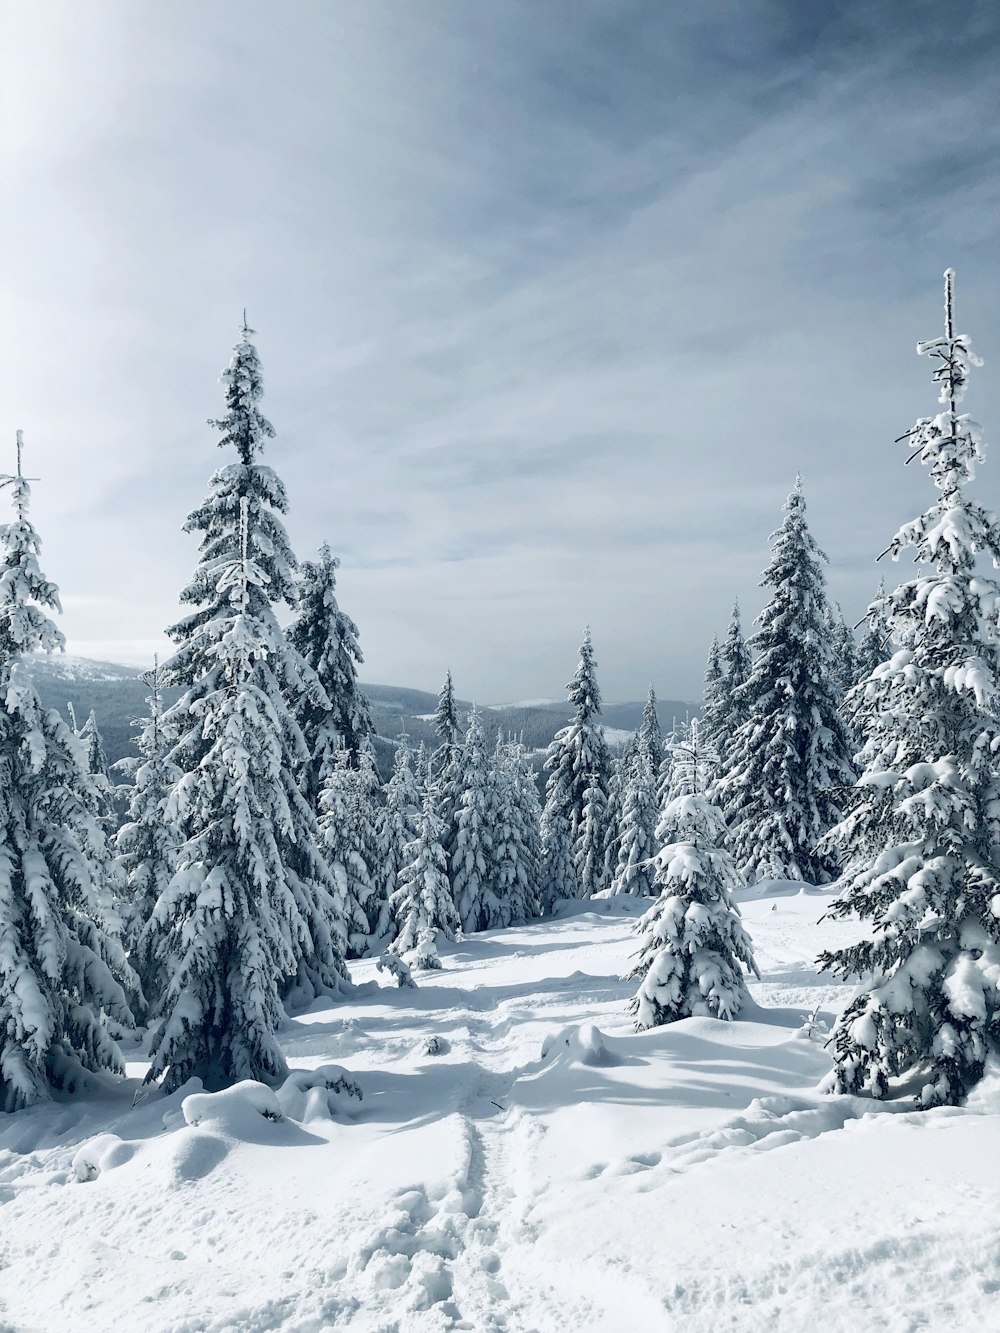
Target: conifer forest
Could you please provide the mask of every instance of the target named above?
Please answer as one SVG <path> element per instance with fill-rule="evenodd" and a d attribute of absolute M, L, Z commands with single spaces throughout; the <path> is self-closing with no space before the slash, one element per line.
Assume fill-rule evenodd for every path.
<path fill-rule="evenodd" d="M 933 231 L 940 262 L 905 245 L 865 278 L 864 308 L 903 345 L 878 347 L 869 329 L 828 336 L 829 379 L 811 357 L 809 300 L 789 307 L 771 269 L 776 322 L 741 287 L 770 231 L 819 247 L 821 200 L 839 217 L 846 185 L 890 150 L 856 70 L 878 71 L 940 152 L 935 169 L 947 188 L 967 189 L 964 108 L 994 84 L 995 16 L 975 4 L 932 58 L 968 60 L 968 83 L 918 99 L 903 74 L 930 59 L 911 9 L 813 19 L 747 0 L 684 23 L 651 4 L 470 11 L 444 4 L 232 9 L 202 15 L 98 5 L 90 28 L 59 0 L 16 5 L 0 25 L 16 100 L 0 96 L 1 168 L 17 181 L 21 134 L 39 181 L 106 193 L 124 249 L 103 252 L 123 282 L 132 243 L 142 260 L 115 295 L 93 278 L 94 348 L 173 247 L 163 214 L 139 244 L 130 234 L 178 162 L 205 184 L 204 223 L 177 219 L 201 278 L 174 272 L 134 349 L 141 385 L 104 366 L 100 408 L 138 431 L 175 406 L 176 298 L 199 349 L 212 263 L 240 274 L 231 351 L 200 367 L 199 396 L 159 484 L 138 489 L 123 457 L 119 506 L 150 533 L 141 550 L 115 549 L 90 489 L 67 503 L 54 425 L 73 431 L 72 375 L 47 341 L 78 298 L 76 276 L 39 305 L 41 337 L 12 340 L 0 431 L 0 854 L 0 1330 L 563 1333 L 972 1330 L 994 1326 L 1000 1266 L 1000 528 L 980 404 L 995 403 L 996 319 L 977 221 L 914 220 L 900 193 L 879 200 L 903 237 Z M 566 278 L 574 225 L 645 254 L 723 241 L 715 211 L 739 220 L 724 302 L 689 300 L 682 269 L 654 301 L 689 312 L 655 373 L 694 410 L 652 411 L 637 360 L 616 382 L 665 469 L 634 485 L 641 435 L 599 440 L 600 377 L 629 337 L 610 301 L 559 353 L 572 378 L 541 384 L 551 319 L 616 269 L 606 248 Z M 350 234 L 365 292 L 334 311 L 326 271 L 273 296 L 313 225 L 309 193 L 269 196 L 265 181 L 312 182 L 309 155 L 321 140 L 343 168 L 325 207 L 333 242 L 352 194 L 396 210 L 406 263 L 370 279 L 389 216 L 374 211 Z M 168 530 L 188 555 L 159 646 L 140 667 L 81 655 L 81 623 L 103 615 L 94 569 L 148 612 L 161 604 L 147 573 Z M 773 126 L 810 136 L 809 106 L 824 127 L 851 125 L 854 147 L 793 206 Z M 485 201 L 446 187 L 465 142 L 496 148 L 506 202 L 522 198 L 518 249 L 504 249 Z M 503 331 L 479 361 L 436 333 L 438 283 L 461 284 L 481 337 L 512 290 L 524 363 Z M 679 231 L 644 235 L 640 143 L 697 183 L 665 196 Z M 558 465 L 524 449 L 510 395 L 523 392 L 532 430 L 580 416 Z M 749 470 L 730 488 L 706 450 L 727 421 L 726 387 L 748 405 L 734 429 Z M 421 603 L 418 509 L 431 494 L 443 597 Z M 107 152 L 78 171 L 48 143 L 58 123 L 68 146 L 101 123 Z M 410 366 L 382 302 L 424 298 Z M 835 512 L 828 498 L 866 451 L 892 463 L 854 476 L 857 512 Z M 225 228 L 215 177 L 274 232 Z M 567 680 L 564 697 L 490 704 L 550 678 L 549 642 Z M 398 356 L 362 408 L 345 394 L 358 367 Z M 303 365 L 285 316 L 290 304 L 322 311 Z M 622 483 L 573 489 L 599 448 Z M 76 106 L 65 90 L 106 75 L 109 99 Z M 276 79 L 259 108 L 233 62 Z M 863 243 L 850 227 L 821 251 L 831 264 Z M 416 691 L 410 662 L 436 663 L 437 694 Z M 858 412 L 816 394 L 853 378 Z M 649 512 L 681 556 L 654 560 Z M 397 392 L 413 406 L 412 436 L 394 436 Z M 117 643 L 145 643 L 146 621 L 116 624 Z M 825 414 L 843 458 L 809 440 Z M 768 370 L 766 386 L 740 381 L 744 354 Z M 207 483 L 177 506 L 192 457 Z M 200 146 L 204 97 L 225 119 Z M 483 563 L 496 557 L 514 582 L 501 596 Z M 522 538 L 491 547 L 493 513 Z M 507 500 L 518 476 L 549 502 Z M 651 297 L 641 281 L 626 301 L 641 322 Z M 711 155 L 739 140 L 756 177 L 731 158 Z M 425 470 L 407 505 L 408 449 Z M 654 627 L 646 611 L 662 592 L 672 612 Z M 707 123 L 693 113 L 711 87 L 720 99 Z M 126 170 L 130 142 L 160 154 Z M 773 327 L 792 308 L 803 312 L 803 332 Z M 699 660 L 696 692 L 683 672 L 689 643 Z M 794 276 L 802 293 L 825 281 L 819 269 Z M 357 448 L 347 439 L 358 420 L 377 423 Z M 463 379 L 470 403 L 444 407 Z"/>

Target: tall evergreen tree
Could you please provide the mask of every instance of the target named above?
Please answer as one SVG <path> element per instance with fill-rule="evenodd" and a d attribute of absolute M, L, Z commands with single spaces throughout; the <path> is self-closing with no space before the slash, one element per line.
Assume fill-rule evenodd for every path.
<path fill-rule="evenodd" d="M 759 626 L 751 641 L 757 652 L 748 682 L 733 696 L 748 716 L 733 739 L 719 786 L 729 821 L 731 850 L 743 873 L 754 879 L 787 878 L 822 883 L 829 879 L 838 865 L 830 853 L 816 850 L 820 839 L 840 817 L 843 789 L 853 781 L 849 741 L 840 715 L 825 622 L 824 557 L 807 528 L 802 487 L 798 483 L 785 504 L 785 521 L 772 538 L 772 557 L 761 583 L 773 591 L 757 622 Z"/>
<path fill-rule="evenodd" d="M 720 650 L 721 663 L 723 675 L 721 711 L 725 718 L 724 737 L 713 736 L 713 742 L 723 748 L 728 744 L 729 739 L 747 719 L 747 702 L 742 689 L 750 679 L 753 663 L 751 651 L 743 636 L 739 603 L 737 599 L 734 604 L 726 636 Z"/>
<path fill-rule="evenodd" d="M 493 854 L 493 831 L 491 820 L 494 814 L 490 775 L 480 714 L 473 706 L 465 741 L 462 785 L 457 818 L 457 831 L 450 859 L 450 880 L 453 899 L 464 933 L 469 933 L 487 928 L 490 915 L 485 899 L 491 889 L 488 880 Z"/>
<path fill-rule="evenodd" d="M 441 965 L 436 946 L 438 932 L 452 940 L 459 923 L 450 893 L 443 849 L 440 843 L 440 826 L 433 808 L 433 794 L 427 791 L 417 820 L 416 835 L 403 848 L 397 887 L 392 896 L 391 907 L 399 932 L 390 947 L 390 952 L 400 955 L 409 966 L 418 970 L 440 969 Z"/>
<path fill-rule="evenodd" d="M 163 729 L 162 671 L 157 659 L 151 671 L 141 677 L 149 687 L 147 716 L 136 721 L 138 756 L 123 762 L 133 778 L 126 820 L 115 838 L 114 847 L 122 874 L 127 905 L 126 931 L 132 961 L 148 1004 L 155 1007 L 166 986 L 166 977 L 155 951 L 156 934 L 146 930 L 157 902 L 166 891 L 176 868 L 181 835 L 169 795 L 182 774 L 168 756 L 168 742 Z"/>
<path fill-rule="evenodd" d="M 439 695 L 433 718 L 434 729 L 439 739 L 439 746 L 443 749 L 453 748 L 458 744 L 460 737 L 460 724 L 451 672 L 449 669 Z"/>
<path fill-rule="evenodd" d="M 626 740 L 616 757 L 611 760 L 611 771 L 609 776 L 604 847 L 604 880 L 609 885 L 615 876 L 620 849 L 625 798 L 639 757 L 640 737 L 638 730 Z"/>
<path fill-rule="evenodd" d="M 603 892 L 610 882 L 606 866 L 605 852 L 608 833 L 608 809 L 606 792 L 599 773 L 590 774 L 590 781 L 584 793 L 584 811 L 583 818 L 574 847 L 574 861 L 580 897 L 589 899 Z"/>
<path fill-rule="evenodd" d="M 581 896 L 580 870 L 591 861 L 603 871 L 604 841 L 607 832 L 606 813 L 611 763 L 601 721 L 601 703 L 589 626 L 581 647 L 578 668 L 567 688 L 568 700 L 573 705 L 575 716 L 569 725 L 557 732 L 549 746 L 545 766 L 547 773 L 545 817 L 546 898 L 553 890 L 573 887 L 573 896 Z M 572 868 L 568 873 L 561 843 L 568 835 Z"/>
<path fill-rule="evenodd" d="M 281 995 L 341 991 L 346 985 L 343 898 L 319 849 L 321 840 L 316 818 L 296 779 L 309 757 L 290 705 L 308 694 L 321 705 L 326 697 L 317 677 L 279 630 L 273 603 L 295 603 L 294 560 L 280 516 L 288 508 L 284 487 L 275 473 L 255 460 L 273 428 L 257 407 L 263 392 L 258 356 L 246 323 L 224 374 L 226 415 L 212 424 L 221 432 L 220 446 L 234 446 L 239 460 L 214 472 L 205 502 L 188 517 L 185 530 L 202 534 L 200 564 L 180 598 L 198 608 L 169 631 L 178 649 L 164 667 L 164 680 L 185 690 L 163 719 L 173 744 L 170 758 L 183 771 L 172 795 L 185 839 L 172 882 L 154 909 L 149 928 L 157 932 L 156 953 L 169 977 L 151 1047 L 150 1080 L 162 1077 L 169 1091 L 196 1074 L 210 1087 L 241 1078 L 275 1079 L 287 1069 L 274 1034 L 282 1016 Z"/>
<path fill-rule="evenodd" d="M 64 638 L 46 613 L 60 610 L 58 588 L 42 574 L 39 564 L 40 539 L 29 518 L 30 486 L 21 469 L 22 438 L 17 432 L 17 475 L 0 478 L 12 490 L 16 521 L 0 526 L 0 741 L 0 1109 L 10 1112 L 42 1099 L 72 1080 L 78 1068 L 124 1072 L 121 1055 L 105 1024 L 105 1015 L 125 1026 L 133 1022 L 127 995 L 137 987 L 120 943 L 120 926 L 102 879 L 108 859 L 105 837 L 91 810 L 89 783 L 81 745 L 56 711 L 43 709 L 22 658 L 31 652 L 63 650 Z"/>
<path fill-rule="evenodd" d="M 77 734 L 85 754 L 93 795 L 93 807 L 108 838 L 114 837 L 120 821 L 115 801 L 115 788 L 111 778 L 110 766 L 95 712 L 92 708 L 86 721 Z"/>
<path fill-rule="evenodd" d="M 855 657 L 855 683 L 867 680 L 880 664 L 892 656 L 892 650 L 890 643 L 890 628 L 886 621 L 885 610 L 886 597 L 884 579 L 882 579 L 875 597 L 868 608 L 865 620 L 865 626 Z"/>
<path fill-rule="evenodd" d="M 357 680 L 357 669 L 364 661 L 354 621 L 340 609 L 336 594 L 336 571 L 340 563 L 325 543 L 320 547 L 317 561 L 303 561 L 297 592 L 297 608 L 287 631 L 288 642 L 313 671 L 321 684 L 324 698 L 313 690 L 297 693 L 298 720 L 310 758 L 304 771 L 306 797 L 315 804 L 325 779 L 337 762 L 337 754 L 344 749 L 355 764 L 363 747 L 374 735 L 370 706 Z"/>
<path fill-rule="evenodd" d="M 382 868 L 378 858 L 378 838 L 380 814 L 382 803 L 382 790 L 373 746 L 370 740 L 362 744 L 360 754 L 356 759 L 357 782 L 354 794 L 358 803 L 357 820 L 360 833 L 359 846 L 368 871 L 369 894 L 363 905 L 366 920 L 369 924 L 369 948 L 376 950 L 382 940 L 390 934 L 391 923 L 388 902 L 382 881 Z"/>
<path fill-rule="evenodd" d="M 857 673 L 857 644 L 852 631 L 847 625 L 839 605 L 827 602 L 826 623 L 827 635 L 832 655 L 832 675 L 841 700 L 856 683 Z"/>
<path fill-rule="evenodd" d="M 943 411 L 918 421 L 903 438 L 911 456 L 926 466 L 939 497 L 924 514 L 900 528 L 888 549 L 894 560 L 908 550 L 922 569 L 881 602 L 895 649 L 855 690 L 853 701 L 864 739 L 861 774 L 846 814 L 828 841 L 860 861 L 830 912 L 837 917 L 856 916 L 871 923 L 871 935 L 851 947 L 822 955 L 821 964 L 862 983 L 838 1021 L 832 1037 L 836 1091 L 885 1097 L 894 1078 L 917 1093 L 919 1106 L 959 1103 L 1000 1052 L 1000 789 L 996 756 L 1000 748 L 1000 583 L 977 568 L 984 553 L 1000 566 L 1000 522 L 965 492 L 986 452 L 980 426 L 958 409 L 971 367 L 982 364 L 953 325 L 953 273 L 945 273 L 945 335 L 916 349 L 934 360 Z"/>
<path fill-rule="evenodd" d="M 509 742 L 498 750 L 497 777 L 499 788 L 498 802 L 499 808 L 494 836 L 494 870 L 497 896 L 504 904 L 505 924 L 521 925 L 540 915 L 539 882 L 541 863 L 541 849 L 539 824 L 541 811 L 535 779 L 523 744 Z"/>
<path fill-rule="evenodd" d="M 655 833 L 659 810 L 656 788 L 656 779 L 647 753 L 640 752 L 636 757 L 624 794 L 618 856 L 611 888 L 612 895 L 629 893 L 638 896 L 648 896 L 657 892 L 654 888 L 655 868 L 651 862 L 657 847 Z"/>
<path fill-rule="evenodd" d="M 110 784 L 110 775 L 108 758 L 96 716 L 95 711 L 91 709 L 87 719 L 79 733 L 79 738 L 84 747 L 89 771 L 92 775 L 102 777 Z"/>
<path fill-rule="evenodd" d="M 654 688 L 650 685 L 644 706 L 638 736 L 638 750 L 645 759 L 654 775 L 658 772 L 664 753 L 664 740 L 658 716 L 656 695 Z"/>
<path fill-rule="evenodd" d="M 709 649 L 704 676 L 703 702 L 701 717 L 705 735 L 716 741 L 724 736 L 731 720 L 727 709 L 730 702 L 727 677 L 722 665 L 721 652 L 717 637 L 713 635 Z"/>
<path fill-rule="evenodd" d="M 384 937 L 386 927 L 390 935 L 395 935 L 397 927 L 392 911 L 392 898 L 398 886 L 398 875 L 404 863 L 405 848 L 417 838 L 421 799 L 417 783 L 412 770 L 412 755 L 407 736 L 401 736 L 395 753 L 393 773 L 385 789 L 385 800 L 377 815 L 373 873 L 380 903 L 378 918 L 372 921 L 373 934 Z M 435 836 L 440 840 L 440 828 Z"/>
<path fill-rule="evenodd" d="M 372 898 L 372 887 L 367 856 L 368 836 L 362 774 L 351 767 L 351 756 L 342 749 L 335 757 L 332 768 L 328 769 L 319 798 L 320 815 L 319 824 L 323 837 L 323 853 L 333 875 L 345 905 L 344 923 L 348 957 L 360 958 L 366 951 L 372 930 L 365 911 Z"/>
<path fill-rule="evenodd" d="M 542 849 L 540 903 L 543 914 L 550 914 L 560 899 L 579 897 L 579 883 L 573 857 L 574 842 L 572 835 L 569 816 L 560 804 L 546 802 L 540 821 L 540 830 Z"/>

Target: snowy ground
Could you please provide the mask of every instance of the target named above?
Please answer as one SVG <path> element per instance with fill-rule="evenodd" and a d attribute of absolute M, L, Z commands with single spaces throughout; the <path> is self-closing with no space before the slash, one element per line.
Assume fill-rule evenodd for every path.
<path fill-rule="evenodd" d="M 817 921 L 826 898 L 775 886 L 742 905 L 763 974 L 749 1021 L 692 1020 L 635 1036 L 623 1007 L 634 986 L 619 980 L 633 949 L 634 902 L 581 904 L 558 920 L 481 936 L 442 951 L 445 968 L 411 991 L 386 987 L 370 962 L 355 966 L 355 980 L 372 984 L 355 1001 L 312 1011 L 289 1024 L 284 1043 L 295 1070 L 339 1064 L 361 1085 L 363 1099 L 302 1084 L 335 1082 L 335 1075 L 299 1079 L 280 1094 L 202 1096 L 188 1102 L 139 1091 L 140 1061 L 127 1087 L 96 1085 L 69 1102 L 0 1118 L 0 1330 L 446 1330 L 778 1330 L 959 1330 L 996 1326 L 1000 1283 L 1000 1078 L 988 1080 L 970 1108 L 919 1114 L 815 1092 L 830 1063 L 821 1042 L 802 1033 L 803 1016 L 818 1004 L 827 1023 L 847 992 L 813 971 L 819 948 L 854 938 L 855 926 Z"/>

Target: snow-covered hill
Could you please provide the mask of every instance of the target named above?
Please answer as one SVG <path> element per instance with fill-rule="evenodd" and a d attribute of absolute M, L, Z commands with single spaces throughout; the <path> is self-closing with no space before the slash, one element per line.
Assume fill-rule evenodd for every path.
<path fill-rule="evenodd" d="M 282 1041 L 297 1075 L 277 1095 L 258 1086 L 185 1100 L 194 1087 L 168 1098 L 140 1089 L 143 1061 L 136 1050 L 125 1086 L 97 1080 L 67 1103 L 0 1117 L 0 1328 L 113 1330 L 376 1330 L 643 1331 L 958 1330 L 993 1327 L 1000 1280 L 1000 1085 L 991 1074 L 967 1108 L 923 1113 L 820 1094 L 815 1086 L 830 1065 L 820 1035 L 804 1022 L 817 1005 L 828 1024 L 846 989 L 815 973 L 811 960 L 821 947 L 843 944 L 857 928 L 819 919 L 826 896 L 781 884 L 743 904 L 763 976 L 745 1022 L 696 1019 L 635 1035 L 625 1012 L 635 901 L 567 905 L 558 918 L 442 948 L 444 969 L 409 991 L 389 987 L 370 961 L 353 966 L 360 993 L 349 1003 L 323 1004 L 289 1022 Z M 361 1087 L 360 1101 L 340 1081 L 331 1061 Z"/>
<path fill-rule="evenodd" d="M 133 753 L 131 720 L 144 714 L 144 700 L 148 691 L 137 668 L 65 654 L 35 654 L 28 663 L 43 704 L 65 712 L 67 704 L 72 704 L 82 722 L 93 708 L 111 763 Z M 422 740 L 432 745 L 437 743 L 432 721 L 437 695 L 424 691 L 396 686 L 365 684 L 363 688 L 370 701 L 376 732 L 387 741 L 377 747 L 384 777 L 391 772 L 392 741 L 405 731 L 415 746 Z M 539 703 L 500 705 L 485 710 L 484 721 L 489 745 L 498 732 L 522 737 L 529 747 L 543 752 L 556 731 L 567 722 L 573 710 L 569 704 L 543 700 Z M 606 705 L 604 714 L 610 742 L 618 747 L 640 724 L 643 703 L 635 702 Z M 697 710 L 697 706 L 667 699 L 657 705 L 662 727 L 669 730 L 674 719 Z M 168 703 L 176 697 L 177 691 L 168 690 L 164 693 Z M 464 715 L 472 704 L 460 703 Z"/>

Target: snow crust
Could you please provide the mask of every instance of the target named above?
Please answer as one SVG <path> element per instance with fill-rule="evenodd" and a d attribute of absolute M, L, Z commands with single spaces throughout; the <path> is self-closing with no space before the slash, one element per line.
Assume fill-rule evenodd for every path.
<path fill-rule="evenodd" d="M 914 1112 L 911 1104 L 826 1095 L 817 1087 L 832 1067 L 822 1041 L 851 989 L 815 971 L 814 955 L 856 937 L 857 922 L 818 921 L 831 896 L 793 881 L 738 896 L 762 975 L 738 1022 L 696 1017 L 636 1034 L 625 1010 L 635 984 L 622 981 L 639 944 L 632 928 L 647 904 L 628 897 L 561 904 L 553 919 L 439 946 L 442 968 L 401 989 L 371 959 L 351 965 L 358 993 L 347 1001 L 317 1000 L 278 1034 L 292 1074 L 277 1088 L 249 1081 L 213 1094 L 192 1082 L 168 1096 L 140 1085 L 146 1065 L 141 1048 L 128 1049 L 128 1082 L 93 1075 L 77 1096 L 0 1117 L 0 1328 L 201 1331 L 504 1331 L 739 1330 L 959 1330 L 993 1326 L 1000 1281 L 1000 1070 L 990 1070 L 965 1108 Z"/>

